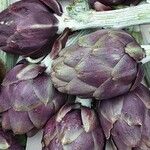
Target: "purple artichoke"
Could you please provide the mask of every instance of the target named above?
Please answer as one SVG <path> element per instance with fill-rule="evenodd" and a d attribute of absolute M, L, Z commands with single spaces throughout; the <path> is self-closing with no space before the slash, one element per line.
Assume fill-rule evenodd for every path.
<path fill-rule="evenodd" d="M 2 131 L 4 130 L 0 130 L 0 150 L 23 150 L 23 146 L 22 148 L 21 146 L 17 141 L 12 134 L 13 133 L 7 132 Z"/>
<path fill-rule="evenodd" d="M 76 95 L 81 97 L 88 98 L 94 97 L 99 100 L 114 97 L 122 94 L 132 90 L 140 83 L 143 76 L 143 71 L 141 68 L 141 63 L 137 63 L 143 58 L 145 54 L 143 50 L 140 46 L 135 40 L 134 38 L 124 31 L 100 30 L 93 33 L 87 35 L 80 38 L 76 44 L 67 47 L 60 52 L 58 58 L 54 60 L 52 67 L 52 81 L 55 87 L 61 92 Z"/>
<path fill-rule="evenodd" d="M 95 8 L 97 4 L 98 5 L 100 6 L 101 3 L 101 7 L 105 8 L 103 7 L 105 6 L 106 7 L 110 6 L 119 5 L 130 5 L 131 4 L 136 5 L 140 2 L 142 1 L 140 0 L 89 0 L 89 3 L 92 8 Z"/>
<path fill-rule="evenodd" d="M 13 4 L 8 8 L 0 13 L 0 49 L 6 52 L 25 56 L 26 57 L 31 57 L 34 59 L 38 58 L 47 54 L 53 49 L 53 43 L 57 48 L 61 47 L 59 41 L 55 41 L 59 34 L 63 32 L 65 28 L 69 28 L 70 30 L 75 31 L 83 29 L 96 28 L 104 28 L 102 27 L 108 28 L 112 27 L 113 28 L 122 28 L 127 27 L 132 25 L 143 24 L 149 23 L 149 17 L 150 13 L 149 5 L 147 4 L 134 8 L 134 11 L 132 11 L 132 8 L 127 10 L 129 14 L 134 13 L 128 17 L 124 18 L 125 12 L 122 8 L 117 14 L 115 11 L 111 11 L 111 13 L 103 13 L 99 14 L 98 12 L 85 11 L 84 14 L 79 10 L 78 12 L 78 7 L 70 6 L 68 7 L 67 11 L 62 12 L 61 6 L 57 0 L 23 0 Z M 106 10 L 111 9 L 110 6 L 105 6 L 104 4 L 98 3 L 97 9 L 102 6 L 102 10 Z M 143 15 L 147 17 L 138 17 Z M 106 19 L 104 22 L 104 18 Z"/>
<path fill-rule="evenodd" d="M 43 138 L 44 150 L 88 150 L 86 149 L 93 150 L 103 150 L 104 144 L 104 138 L 103 133 L 96 114 L 95 111 L 90 108 L 82 106 L 79 104 L 68 104 L 64 106 L 63 106 L 56 116 L 50 119 L 46 125 L 44 129 L 44 134 Z"/>
<path fill-rule="evenodd" d="M 108 140 L 110 138 L 113 142 L 117 149 L 122 150 L 149 150 L 150 148 L 150 97 L 150 93 L 149 89 L 148 89 L 142 85 L 138 87 L 133 91 L 127 94 L 111 99 L 106 100 L 99 103 L 98 108 L 97 107 L 99 116 L 105 136 Z"/>
<path fill-rule="evenodd" d="M 22 134 L 27 133 L 29 137 L 30 136 L 31 136 L 33 132 L 43 127 L 48 120 L 50 118 L 55 114 L 66 101 L 66 95 L 60 93 L 55 89 L 54 89 L 52 85 L 50 76 L 48 75 L 44 72 L 45 68 L 37 65 L 35 65 L 19 64 L 7 73 L 5 78 L 2 84 L 1 94 L 0 97 L 0 110 L 2 117 L 2 125 L 3 129 L 7 130 L 11 130 L 16 134 Z"/>
<path fill-rule="evenodd" d="M 50 50 L 53 44 L 53 43 L 58 35 L 56 35 L 58 29 L 57 25 L 58 21 L 55 15 L 60 15 L 62 14 L 62 10 L 60 4 L 56 1 L 58 0 L 23 0 L 13 4 L 5 10 L 4 11 L 0 13 L 0 49 L 7 52 L 15 54 L 17 54 L 25 56 L 30 56 L 36 58 L 43 56 L 45 53 L 49 53 Z"/>

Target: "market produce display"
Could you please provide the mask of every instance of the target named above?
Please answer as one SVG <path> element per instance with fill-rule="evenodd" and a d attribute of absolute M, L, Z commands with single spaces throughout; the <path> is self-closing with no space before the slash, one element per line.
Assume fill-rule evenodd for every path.
<path fill-rule="evenodd" d="M 150 20 L 150 4 L 148 1 L 134 0 L 63 0 L 12 0 L 14 1 L 1 0 L 0 3 L 0 100 L 0 149 L 5 150 L 109 150 L 150 150 L 150 98 L 149 83 L 148 79 L 150 71 L 144 64 L 150 61 L 150 46 L 147 41 L 150 37 L 145 28 L 149 28 Z M 145 82 L 145 75 L 147 77 Z"/>

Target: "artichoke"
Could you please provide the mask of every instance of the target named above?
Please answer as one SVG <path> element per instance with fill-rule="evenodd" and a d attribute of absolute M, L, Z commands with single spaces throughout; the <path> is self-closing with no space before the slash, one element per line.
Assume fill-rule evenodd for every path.
<path fill-rule="evenodd" d="M 58 29 L 57 25 L 58 21 L 55 15 L 60 15 L 62 14 L 62 10 L 60 4 L 56 1 L 58 0 L 23 0 L 18 2 L 17 2 L 8 7 L 8 8 L 0 13 L 0 49 L 7 52 L 15 54 L 17 54 L 25 56 L 30 56 L 36 58 L 43 56 L 45 53 L 49 53 L 49 51 L 52 47 L 53 43 L 58 35 L 56 34 L 58 30 Z"/>
<path fill-rule="evenodd" d="M 90 6 L 90 7 L 96 10 L 97 11 L 105 11 L 112 10 L 112 8 L 108 5 L 104 4 L 106 3 L 101 3 L 100 1 L 96 0 L 90 0 L 88 1 Z"/>
<path fill-rule="evenodd" d="M 81 104 L 77 103 L 75 104 L 67 104 L 63 106 L 56 116 L 55 116 L 49 120 L 44 129 L 43 142 L 44 145 L 43 150 L 88 150 L 86 149 L 95 150 L 103 150 L 104 144 L 104 136 L 96 114 L 95 111 L 90 108 L 81 105 Z"/>
<path fill-rule="evenodd" d="M 95 4 L 95 6 L 98 5 L 102 4 L 100 5 L 104 7 L 103 5 L 105 5 L 105 7 L 109 6 L 120 5 L 128 5 L 132 4 L 136 5 L 140 2 L 142 1 L 140 0 L 89 0 L 89 2 L 90 6 L 94 7 Z"/>
<path fill-rule="evenodd" d="M 14 137 L 11 132 L 4 132 L 4 131 L 0 129 L 0 150 L 23 150 L 23 146 L 22 148 L 21 146 Z"/>
<path fill-rule="evenodd" d="M 66 95 L 60 93 L 55 89 L 54 89 L 52 85 L 50 76 L 48 75 L 44 72 L 45 68 L 38 65 L 32 65 L 24 63 L 25 64 L 20 64 L 16 65 L 13 69 L 9 71 L 3 81 L 1 90 L 0 99 L 0 110 L 2 118 L 2 125 L 3 129 L 7 130 L 11 130 L 16 134 L 22 134 L 27 133 L 28 136 L 32 136 L 36 131 L 43 127 L 50 117 L 52 117 L 60 108 L 66 101 Z"/>
<path fill-rule="evenodd" d="M 150 93 L 149 89 L 148 89 L 142 85 L 139 85 L 135 90 L 127 94 L 117 97 L 103 101 L 99 103 L 97 108 L 99 116 L 105 136 L 108 140 L 110 138 L 113 142 L 117 149 L 122 150 L 149 150 L 150 148 L 150 126 L 149 128 L 150 122 Z"/>
<path fill-rule="evenodd" d="M 134 8 L 122 9 L 115 11 L 110 11 L 109 13 L 101 12 L 101 13 L 85 9 L 84 6 L 74 7 L 74 4 L 68 7 L 67 11 L 62 12 L 61 6 L 57 0 L 23 0 L 13 4 L 9 7 L 0 13 L 0 49 L 6 52 L 21 55 L 27 57 L 31 57 L 34 59 L 41 57 L 49 53 L 53 47 L 53 43 L 56 47 L 60 47 L 59 42 L 54 42 L 58 36 L 58 34 L 63 33 L 64 29 L 67 28 L 71 29 L 73 31 L 84 29 L 94 28 L 104 28 L 102 27 L 108 28 L 112 27 L 113 28 L 124 28 L 132 25 L 136 25 L 150 23 L 150 4 L 145 4 Z M 110 7 L 104 6 L 105 7 L 110 10 Z M 138 17 L 143 16 L 144 13 L 144 17 Z M 123 17 L 128 16 L 130 17 Z"/>
<path fill-rule="evenodd" d="M 52 67 L 52 71 L 51 75 L 54 86 L 61 92 L 76 95 L 85 98 L 89 98 L 94 97 L 99 100 L 106 99 L 117 96 L 132 90 L 139 85 L 143 76 L 143 71 L 141 68 L 141 63 L 137 63 L 144 57 L 145 53 L 138 43 L 135 40 L 132 36 L 125 32 L 120 30 L 100 30 L 79 38 L 79 39 L 75 44 L 65 48 L 60 52 L 58 57 L 53 62 Z"/>

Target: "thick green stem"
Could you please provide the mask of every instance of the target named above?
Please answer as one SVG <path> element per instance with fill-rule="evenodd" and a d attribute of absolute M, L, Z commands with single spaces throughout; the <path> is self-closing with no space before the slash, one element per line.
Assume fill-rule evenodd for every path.
<path fill-rule="evenodd" d="M 148 25 L 142 25 L 141 28 L 141 32 L 143 36 L 144 45 L 145 44 L 150 44 L 150 24 L 146 24 Z M 148 62 L 143 65 L 143 66 L 145 74 L 145 79 L 148 86 L 149 88 L 150 86 L 150 62 Z M 147 48 L 147 55 L 149 55 L 150 57 L 150 45 L 145 48 L 146 50 Z"/>
<path fill-rule="evenodd" d="M 140 26 L 142 35 L 143 37 L 144 44 L 150 44 L 150 22 L 149 24 L 143 25 Z"/>
<path fill-rule="evenodd" d="M 150 45 L 141 45 L 141 46 L 145 51 L 146 55 L 147 56 L 140 61 L 144 64 L 145 64 L 149 62 L 150 62 Z"/>
<path fill-rule="evenodd" d="M 8 0 L 0 0 L 0 11 L 1 11 L 7 8 L 7 7 L 10 3 L 10 1 Z"/>
<path fill-rule="evenodd" d="M 150 3 L 150 0 L 146 0 L 147 3 Z"/>
<path fill-rule="evenodd" d="M 77 97 L 76 98 L 75 102 L 78 103 L 79 103 L 83 106 L 91 108 L 92 99 L 84 99 Z"/>
<path fill-rule="evenodd" d="M 135 25 L 150 23 L 150 4 L 144 4 L 136 6 L 135 6 L 122 9 L 109 11 L 99 12 L 94 11 L 94 10 L 82 12 L 80 14 L 80 12 L 72 18 L 72 17 L 64 13 L 63 16 L 59 17 L 58 18 L 60 22 L 59 25 L 59 30 L 61 33 L 64 29 L 64 28 L 68 27 L 74 31 L 83 29 L 92 28 L 103 28 L 101 27 L 108 28 L 122 28 L 130 26 Z"/>

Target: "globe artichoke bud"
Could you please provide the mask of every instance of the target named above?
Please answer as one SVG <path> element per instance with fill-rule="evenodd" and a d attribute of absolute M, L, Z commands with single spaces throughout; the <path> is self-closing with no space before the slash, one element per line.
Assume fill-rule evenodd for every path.
<path fill-rule="evenodd" d="M 56 116 L 50 119 L 46 125 L 44 129 L 43 143 L 44 145 L 43 150 L 59 150 L 80 150 L 78 149 L 86 150 L 88 149 L 93 150 L 97 149 L 98 150 L 103 150 L 104 146 L 104 138 L 103 133 L 96 114 L 94 110 L 90 108 L 83 106 L 78 103 L 76 104 L 68 104 L 63 106 Z"/>
<path fill-rule="evenodd" d="M 56 19 L 55 14 L 60 15 L 62 14 L 62 12 L 60 4 L 55 0 L 47 0 L 49 1 L 41 0 L 23 0 L 18 2 L 17 2 L 8 7 L 7 9 L 0 13 L 0 49 L 7 52 L 15 54 L 17 54 L 25 56 L 29 56 L 37 58 L 43 56 L 44 54 L 49 52 L 57 36 L 56 34 L 58 30 L 57 24 L 58 22 L 57 17 Z"/>
<path fill-rule="evenodd" d="M 96 1 L 92 3 L 90 1 L 90 4 L 91 8 L 95 9 L 97 11 L 106 11 L 111 10 L 113 9 L 109 6 L 103 4 L 97 1 Z"/>
<path fill-rule="evenodd" d="M 91 5 L 93 8 L 97 5 L 98 5 L 102 4 L 100 5 L 104 7 L 105 5 L 105 7 L 117 5 L 130 5 L 131 4 L 136 5 L 140 2 L 142 1 L 140 0 L 89 0 L 90 7 Z"/>
<path fill-rule="evenodd" d="M 135 90 L 131 92 L 115 98 L 106 100 L 99 103 L 98 108 L 97 107 L 99 116 L 105 136 L 108 140 L 110 138 L 113 142 L 117 149 L 122 150 L 132 150 L 130 149 L 139 150 L 146 150 L 150 149 L 150 126 L 149 128 L 150 120 L 150 93 L 149 89 L 148 89 L 142 85 L 139 85 Z"/>
<path fill-rule="evenodd" d="M 52 71 L 51 75 L 52 77 L 52 81 L 55 87 L 61 92 L 75 95 L 79 96 L 83 98 L 91 98 L 93 97 L 99 100 L 111 98 L 125 93 L 134 89 L 140 83 L 143 76 L 143 71 L 141 68 L 141 63 L 138 63 L 145 55 L 144 51 L 131 35 L 123 31 L 111 30 L 100 30 L 79 38 L 78 42 L 75 44 L 65 48 L 59 53 L 59 57 L 53 61 L 52 67 Z"/>
<path fill-rule="evenodd" d="M 42 128 L 48 120 L 50 118 L 55 114 L 66 101 L 66 95 L 60 93 L 55 89 L 54 89 L 52 85 L 50 76 L 48 75 L 44 72 L 45 68 L 38 65 L 29 65 L 25 63 L 23 64 L 19 64 L 17 65 L 11 70 L 7 73 L 5 79 L 3 80 L 1 92 L 0 97 L 0 110 L 2 118 L 2 125 L 3 129 L 7 130 L 11 130 L 16 134 L 22 134 L 27 133 L 28 136 L 32 136 L 34 132 Z"/>
<path fill-rule="evenodd" d="M 23 146 L 22 148 L 21 145 L 20 145 L 12 134 L 13 133 L 8 132 L 4 132 L 4 131 L 0 129 L 0 149 L 3 150 L 23 150 Z"/>
<path fill-rule="evenodd" d="M 55 41 L 59 34 L 63 32 L 66 27 L 74 31 L 82 29 L 97 28 L 105 27 L 106 28 L 122 28 L 134 25 L 150 23 L 150 4 L 145 4 L 135 7 L 113 11 L 107 12 L 96 12 L 93 10 L 87 9 L 89 10 L 79 10 L 85 7 L 80 5 L 79 8 L 72 6 L 69 7 L 66 12 L 62 12 L 61 6 L 57 0 L 23 0 L 13 4 L 5 10 L 0 13 L 0 49 L 6 52 L 25 56 L 26 57 L 31 57 L 35 59 L 44 56 L 50 52 L 53 45 Z"/>

